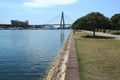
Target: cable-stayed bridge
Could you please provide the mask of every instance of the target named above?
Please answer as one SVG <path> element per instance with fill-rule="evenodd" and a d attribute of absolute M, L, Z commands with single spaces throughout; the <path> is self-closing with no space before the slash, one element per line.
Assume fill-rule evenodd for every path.
<path fill-rule="evenodd" d="M 43 24 L 43 26 L 50 27 L 56 27 L 60 29 L 64 29 L 72 26 L 72 24 L 74 20 L 66 15 L 65 15 L 63 11 L 62 13 L 56 16 L 50 20 L 45 24 Z"/>

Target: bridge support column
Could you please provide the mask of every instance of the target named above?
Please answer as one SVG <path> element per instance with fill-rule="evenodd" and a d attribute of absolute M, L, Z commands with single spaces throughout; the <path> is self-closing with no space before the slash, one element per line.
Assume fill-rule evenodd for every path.
<path fill-rule="evenodd" d="M 62 12 L 60 24 L 60 28 L 63 29 L 65 28 L 65 22 L 64 17 L 64 13 Z"/>

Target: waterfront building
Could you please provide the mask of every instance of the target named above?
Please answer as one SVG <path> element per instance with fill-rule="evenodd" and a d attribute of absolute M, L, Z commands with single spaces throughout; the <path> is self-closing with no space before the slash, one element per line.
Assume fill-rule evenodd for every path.
<path fill-rule="evenodd" d="M 24 21 L 12 20 L 11 21 L 11 25 L 14 27 L 27 27 L 29 23 L 28 24 L 28 20 Z"/>

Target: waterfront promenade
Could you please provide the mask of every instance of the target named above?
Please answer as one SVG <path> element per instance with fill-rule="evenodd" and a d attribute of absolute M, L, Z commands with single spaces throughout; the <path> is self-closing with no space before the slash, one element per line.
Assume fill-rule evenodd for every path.
<path fill-rule="evenodd" d="M 74 41 L 73 34 L 71 34 L 70 42 L 70 46 L 68 58 L 67 66 L 66 73 L 65 80 L 80 80 L 79 71 L 77 57 L 76 50 Z"/>
<path fill-rule="evenodd" d="M 77 59 L 76 50 L 74 42 L 73 33 L 71 33 L 67 40 L 62 47 L 59 54 L 56 58 L 53 64 L 53 65 L 48 73 L 48 74 L 44 80 L 80 80 L 79 71 Z"/>

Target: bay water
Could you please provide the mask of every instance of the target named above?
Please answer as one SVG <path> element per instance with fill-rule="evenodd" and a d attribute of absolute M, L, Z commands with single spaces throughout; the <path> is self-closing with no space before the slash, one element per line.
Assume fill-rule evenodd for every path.
<path fill-rule="evenodd" d="M 58 54 L 64 42 L 67 38 L 70 33 L 70 30 L 0 30 L 0 80 L 42 80 L 47 73 L 50 68 L 50 67 Z"/>

